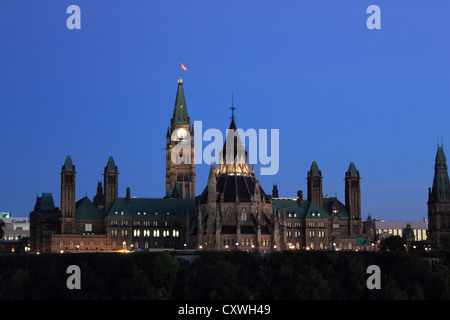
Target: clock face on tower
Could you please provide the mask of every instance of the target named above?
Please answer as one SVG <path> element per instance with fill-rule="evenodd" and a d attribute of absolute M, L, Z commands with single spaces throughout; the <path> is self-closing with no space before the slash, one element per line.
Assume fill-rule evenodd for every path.
<path fill-rule="evenodd" d="M 185 129 L 181 128 L 177 130 L 177 136 L 179 140 L 183 140 L 186 136 L 187 135 L 187 131 Z"/>

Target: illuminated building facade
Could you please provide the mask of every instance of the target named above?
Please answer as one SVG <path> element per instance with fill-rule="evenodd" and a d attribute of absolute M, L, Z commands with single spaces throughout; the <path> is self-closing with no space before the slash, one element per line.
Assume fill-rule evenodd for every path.
<path fill-rule="evenodd" d="M 322 195 L 322 174 L 315 161 L 307 174 L 307 197 L 303 200 L 303 192 L 299 190 L 296 199 L 280 198 L 276 187 L 270 195 L 265 192 L 255 174 L 254 168 L 249 166 L 247 151 L 243 148 L 239 135 L 235 134 L 236 124 L 233 114 L 226 141 L 220 153 L 220 162 L 216 167 L 211 165 L 207 183 L 201 194 L 196 196 L 196 180 L 194 156 L 194 131 L 188 115 L 182 79 L 178 83 L 173 115 L 166 136 L 166 169 L 165 186 L 166 196 L 162 198 L 136 198 L 130 196 L 130 189 L 126 188 L 126 197 L 119 197 L 119 172 L 112 156 L 105 165 L 103 185 L 98 182 L 97 193 L 91 202 L 87 196 L 75 201 L 76 173 L 71 157 L 67 156 L 61 170 L 61 208 L 55 207 L 51 193 L 43 193 L 41 197 L 37 197 L 34 211 L 30 213 L 31 251 L 36 252 L 76 252 L 167 249 L 212 250 L 245 250 L 259 252 L 268 252 L 291 249 L 306 250 L 348 250 L 371 249 L 370 242 L 366 238 L 371 235 L 363 229 L 361 219 L 361 189 L 359 172 L 352 162 L 345 174 L 345 204 L 336 198 Z M 184 153 L 176 149 L 179 144 L 187 146 L 191 152 Z M 227 154 L 227 143 L 232 143 L 232 154 Z"/>

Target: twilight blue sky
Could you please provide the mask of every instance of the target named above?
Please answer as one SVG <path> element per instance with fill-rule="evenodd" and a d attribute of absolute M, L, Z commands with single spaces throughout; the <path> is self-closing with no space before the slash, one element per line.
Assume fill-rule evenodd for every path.
<path fill-rule="evenodd" d="M 189 69 L 183 75 L 187 107 L 191 120 L 203 120 L 203 128 L 229 128 L 231 94 L 234 90 L 237 127 L 280 130 L 280 169 L 276 176 L 258 176 L 263 187 L 270 194 L 273 183 L 278 184 L 280 196 L 295 197 L 298 189 L 303 189 L 306 197 L 306 175 L 314 159 L 323 173 L 323 195 L 337 196 L 344 202 L 344 174 L 352 160 L 362 176 L 362 216 L 388 220 L 420 220 L 427 215 L 427 194 L 433 178 L 437 137 L 444 137 L 444 148 L 450 156 L 450 60 L 450 2 L 446 0 L 364 0 L 274 1 L 258 0 L 184 1 L 50 0 L 1 0 L 0 5 L 0 152 L 0 211 L 11 211 L 15 217 L 27 216 L 33 209 L 37 193 L 53 192 L 56 206 L 60 206 L 60 171 L 66 156 L 70 154 L 77 170 L 77 200 L 86 194 L 92 198 L 109 156 L 113 156 L 119 169 L 119 196 L 124 196 L 128 186 L 133 197 L 163 197 L 165 190 L 165 135 L 173 111 L 180 61 Z M 381 30 L 370 30 L 366 27 L 367 7 L 376 3 L 381 9 Z M 81 30 L 68 30 L 66 9 L 71 3 L 81 7 Z M 206 187 L 208 165 L 197 165 L 197 195 Z"/>

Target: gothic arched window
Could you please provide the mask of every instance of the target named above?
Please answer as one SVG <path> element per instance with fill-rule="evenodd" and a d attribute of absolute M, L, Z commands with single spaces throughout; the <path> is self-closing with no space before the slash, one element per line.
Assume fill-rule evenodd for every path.
<path fill-rule="evenodd" d="M 248 221 L 248 217 L 247 213 L 245 209 L 244 208 L 241 214 L 241 221 Z"/>

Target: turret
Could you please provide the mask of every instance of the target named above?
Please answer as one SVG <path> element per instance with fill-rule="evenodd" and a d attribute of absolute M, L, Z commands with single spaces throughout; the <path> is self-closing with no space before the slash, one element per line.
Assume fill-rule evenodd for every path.
<path fill-rule="evenodd" d="M 359 172 L 356 168 L 355 164 L 352 161 L 349 166 L 348 170 L 345 175 L 345 203 L 349 213 L 351 219 L 361 219 L 361 198 L 360 177 Z"/>
<path fill-rule="evenodd" d="M 118 168 L 115 164 L 114 160 L 111 155 L 108 160 L 107 164 L 104 169 L 104 213 L 106 217 L 114 202 L 118 196 Z"/>
<path fill-rule="evenodd" d="M 307 196 L 309 201 L 314 201 L 321 210 L 323 206 L 323 202 L 322 179 L 322 175 L 315 160 L 313 162 L 309 171 L 308 170 L 307 183 Z"/>
<path fill-rule="evenodd" d="M 75 233 L 75 212 L 76 208 L 75 193 L 75 181 L 76 176 L 75 167 L 72 162 L 70 156 L 67 156 L 61 172 L 61 232 L 65 234 L 70 234 Z"/>

